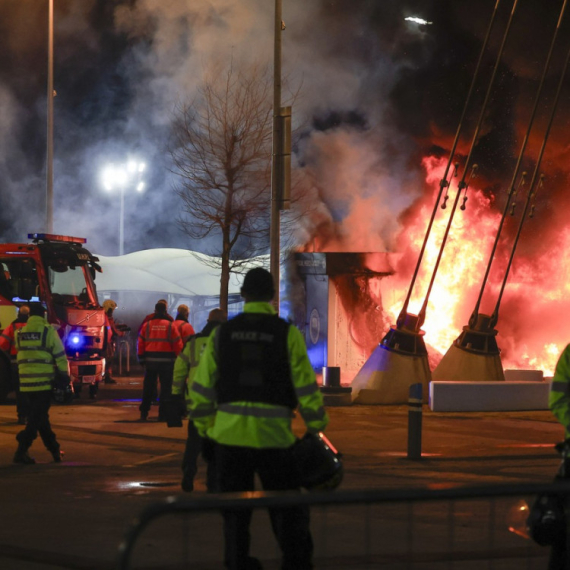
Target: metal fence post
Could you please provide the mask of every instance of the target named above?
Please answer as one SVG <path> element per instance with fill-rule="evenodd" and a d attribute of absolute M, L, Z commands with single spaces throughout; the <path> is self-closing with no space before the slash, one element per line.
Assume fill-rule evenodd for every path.
<path fill-rule="evenodd" d="M 408 444 L 407 455 L 408 459 L 421 459 L 422 419 L 422 383 L 411 384 L 409 389 L 408 412 Z"/>

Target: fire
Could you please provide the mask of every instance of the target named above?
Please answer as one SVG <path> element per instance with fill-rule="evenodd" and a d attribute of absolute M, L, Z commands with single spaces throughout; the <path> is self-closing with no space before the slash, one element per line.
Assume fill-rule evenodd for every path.
<path fill-rule="evenodd" d="M 564 253 L 570 246 L 570 227 L 562 231 L 555 251 L 549 249 L 535 258 L 521 256 L 519 243 L 500 308 L 497 341 L 502 350 L 502 360 L 504 369 L 542 369 L 545 375 L 552 375 L 558 356 L 568 341 L 564 328 L 553 326 L 556 322 L 564 323 L 563 306 L 569 304 L 570 265 L 564 265 Z M 426 344 L 443 355 L 467 324 L 478 296 L 500 220 L 501 214 L 489 199 L 477 188 L 475 179 L 468 191 L 468 200 L 464 211 L 457 209 L 429 300 L 424 327 Z M 445 160 L 430 157 L 423 160 L 427 175 L 426 179 L 433 189 L 431 203 L 427 202 L 420 208 L 412 224 L 403 229 L 401 236 L 406 242 L 403 248 L 417 253 L 415 259 L 410 255 L 402 255 L 406 263 L 397 267 L 399 295 L 387 310 L 393 323 L 402 307 L 413 269 L 409 261 L 416 263 L 445 166 Z M 436 261 L 456 190 L 452 183 L 446 210 L 438 210 L 409 305 L 409 312 L 417 314 L 424 300 Z M 504 238 L 510 223 L 507 219 L 500 244 L 492 266 L 480 313 L 491 314 L 495 306 L 512 246 L 512 237 Z M 522 231 L 531 232 L 533 220 L 526 220 Z"/>
<path fill-rule="evenodd" d="M 378 230 L 394 223 L 394 217 L 386 216 L 386 201 L 377 209 L 369 194 L 362 198 L 352 186 L 347 214 L 342 221 L 319 224 L 308 249 L 314 251 L 352 251 L 387 252 L 394 272 L 392 276 L 359 277 L 354 283 L 348 281 L 339 288 L 346 314 L 351 316 L 351 335 L 353 342 L 369 355 L 396 320 L 403 306 L 445 168 L 447 158 L 428 156 L 423 161 L 429 191 L 400 217 L 400 229 L 396 238 L 390 240 Z M 566 316 L 570 313 L 570 262 L 566 259 L 570 246 L 570 224 L 553 229 L 554 223 L 544 218 L 551 214 L 543 208 L 531 219 L 526 219 L 498 312 L 497 340 L 504 369 L 540 369 L 547 376 L 552 375 L 559 355 L 570 339 Z M 483 191 L 483 184 L 475 177 L 468 188 L 466 208 L 462 210 L 463 195 L 459 201 L 429 298 L 423 329 L 432 367 L 436 365 L 468 323 L 479 295 L 507 197 L 507 187 L 497 196 Z M 457 178 L 452 178 L 445 209 L 438 208 L 408 308 L 409 313 L 418 314 L 425 299 L 457 191 Z M 515 215 L 506 217 L 501 236 L 490 270 L 479 313 L 491 315 L 495 308 L 527 194 L 526 190 L 518 194 Z M 367 255 L 367 265 L 374 270 L 374 252 Z M 382 189 L 378 194 L 387 197 Z"/>

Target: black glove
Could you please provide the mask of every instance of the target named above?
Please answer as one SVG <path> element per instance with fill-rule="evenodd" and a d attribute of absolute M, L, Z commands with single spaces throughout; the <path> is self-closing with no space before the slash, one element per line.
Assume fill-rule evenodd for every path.
<path fill-rule="evenodd" d="M 71 386 L 71 381 L 70 376 L 66 373 L 61 372 L 57 371 L 54 378 L 54 384 L 53 382 L 54 389 L 62 390 L 66 390 L 68 386 Z"/>

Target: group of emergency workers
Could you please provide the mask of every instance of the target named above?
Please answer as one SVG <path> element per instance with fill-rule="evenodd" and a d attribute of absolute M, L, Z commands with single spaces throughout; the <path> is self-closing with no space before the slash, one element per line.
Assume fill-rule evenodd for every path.
<path fill-rule="evenodd" d="M 175 321 L 168 316 L 166 301 L 162 300 L 156 304 L 154 313 L 146 317 L 139 331 L 137 350 L 139 361 L 146 367 L 139 418 L 146 422 L 158 380 L 160 381 L 159 420 L 166 420 L 173 410 L 180 415 L 183 407 L 188 415 L 188 434 L 182 462 L 182 490 L 193 491 L 199 453 L 207 461 L 207 487 L 209 492 L 241 492 L 254 490 L 256 474 L 264 489 L 272 491 L 300 490 L 298 467 L 292 457 L 292 449 L 297 441 L 291 426 L 295 410 L 299 411 L 309 432 L 318 433 L 326 428 L 328 419 L 302 334 L 298 329 L 279 317 L 271 304 L 275 291 L 272 275 L 263 268 L 254 268 L 246 274 L 241 291 L 245 303 L 243 313 L 228 321 L 226 312 L 216 308 L 210 312 L 205 328 L 196 335 L 187 321 L 187 310 L 179 310 Z M 312 568 L 313 543 L 309 527 L 309 511 L 306 505 L 270 510 L 272 526 L 282 551 L 284 570 L 303 570 Z M 261 562 L 249 554 L 251 510 L 224 510 L 225 566 L 233 570 L 250 570 L 262 568 Z"/>
<path fill-rule="evenodd" d="M 152 313 L 145 318 L 138 331 L 137 356 L 145 370 L 139 420 L 146 421 L 154 399 L 159 401 L 158 419 L 163 420 L 174 411 L 188 416 L 188 435 L 182 461 L 182 490 L 193 491 L 197 460 L 200 453 L 207 462 L 207 487 L 209 492 L 237 492 L 254 490 L 254 478 L 257 474 L 265 491 L 300 490 L 299 472 L 290 452 L 296 441 L 291 424 L 297 409 L 310 432 L 316 433 L 327 428 L 328 418 L 301 332 L 277 315 L 271 303 L 275 292 L 272 275 L 263 268 L 254 268 L 246 274 L 241 291 L 245 303 L 243 313 L 228 321 L 225 311 L 216 308 L 210 312 L 206 326 L 197 335 L 188 320 L 188 307 L 180 304 L 175 320 L 168 314 L 166 300 L 160 300 Z M 67 360 L 61 338 L 45 318 L 45 309 L 39 302 L 20 308 L 20 315 L 2 334 L 0 347 L 14 356 L 19 374 L 19 394 L 28 397 L 18 407 L 18 416 L 27 425 L 17 435 L 18 447 L 14 457 L 16 463 L 36 463 L 27 452 L 38 433 L 56 461 L 61 461 L 63 453 L 49 423 L 49 410 L 54 386 L 70 386 Z M 272 525 L 283 554 L 283 570 L 301 570 L 312 568 L 313 545 L 309 525 L 309 507 L 297 506 L 270 510 Z M 231 570 L 262 569 L 261 563 L 249 555 L 251 511 L 247 510 L 224 510 L 225 566 Z M 121 336 L 111 316 L 117 304 L 112 301 L 104 305 L 110 338 Z M 112 380 L 110 365 L 106 371 Z"/>
<path fill-rule="evenodd" d="M 188 307 L 180 304 L 175 320 L 167 313 L 167 300 L 159 300 L 153 313 L 146 316 L 138 331 L 137 356 L 145 370 L 139 420 L 146 422 L 153 400 L 159 399 L 158 420 L 166 420 L 167 412 L 188 415 L 188 435 L 182 461 L 182 490 L 193 491 L 199 453 L 207 461 L 207 487 L 209 492 L 241 492 L 254 490 L 254 476 L 258 476 L 264 489 L 272 491 L 299 490 L 297 467 L 292 460 L 291 451 L 297 441 L 290 424 L 297 409 L 310 433 L 316 433 L 325 429 L 329 421 L 302 335 L 298 329 L 279 317 L 271 304 L 275 291 L 272 276 L 263 268 L 254 268 L 246 274 L 241 291 L 245 303 L 243 312 L 229 321 L 224 311 L 216 308 L 210 312 L 206 326 L 197 335 L 188 320 Z M 45 318 L 45 308 L 39 303 L 20 306 L 18 317 L 0 334 L 0 348 L 10 355 L 16 381 L 18 423 L 26 425 L 17 435 L 18 447 L 14 457 L 14 463 L 36 463 L 27 451 L 38 434 L 56 462 L 61 461 L 63 453 L 48 420 L 53 387 L 70 385 L 67 360 L 61 338 Z M 283 554 L 282 570 L 303 570 L 312 568 L 313 545 L 309 525 L 308 506 L 296 506 L 270 511 L 272 525 Z M 224 510 L 225 566 L 233 570 L 262 569 L 261 563 L 249 555 L 251 510 Z M 558 361 L 550 394 L 549 407 L 565 429 L 565 437 L 570 440 L 570 348 L 568 344 Z M 110 340 L 122 335 L 111 316 L 117 304 L 110 300 L 104 303 Z M 106 373 L 112 381 L 110 362 Z M 160 396 L 156 391 L 160 381 Z"/>

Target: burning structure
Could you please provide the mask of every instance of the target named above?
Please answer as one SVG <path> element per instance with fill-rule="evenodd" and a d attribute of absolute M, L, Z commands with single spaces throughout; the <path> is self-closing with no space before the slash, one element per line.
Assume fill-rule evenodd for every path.
<path fill-rule="evenodd" d="M 352 378 L 361 367 L 376 345 L 385 325 L 385 313 L 382 295 L 382 283 L 394 273 L 389 255 L 385 253 L 368 254 L 364 253 L 328 252 L 324 253 L 294 253 L 290 261 L 293 286 L 292 307 L 295 322 L 305 333 L 309 356 L 314 368 L 319 370 L 324 367 L 340 367 L 344 380 Z"/>
<path fill-rule="evenodd" d="M 435 202 L 430 219 L 428 196 L 409 209 L 399 218 L 403 229 L 397 241 L 399 255 L 388 254 L 393 271 L 380 281 L 385 285 L 390 282 L 392 303 L 381 302 L 378 306 L 378 325 L 389 331 L 378 337 L 381 341 L 369 354 L 352 382 L 353 395 L 365 403 L 403 403 L 407 401 L 409 384 L 419 382 L 426 386 L 433 379 L 469 381 L 504 381 L 503 365 L 513 368 L 539 368 L 550 374 L 558 355 L 568 339 L 566 331 L 551 329 L 537 307 L 543 307 L 543 315 L 553 314 L 564 295 L 565 285 L 548 282 L 556 263 L 554 255 L 562 255 L 562 244 L 569 239 L 567 229 L 545 239 L 552 245 L 549 253 L 544 242 L 534 247 L 524 244 L 522 259 L 514 266 L 513 259 L 523 225 L 535 208 L 534 195 L 545 177 L 540 170 L 568 63 L 568 56 L 560 74 L 554 71 L 559 83 L 555 95 L 545 96 L 542 91 L 546 77 L 553 74 L 550 65 L 565 8 L 564 1 L 537 91 L 533 96 L 533 107 L 506 199 L 503 217 L 495 210 L 502 200 L 499 181 L 490 182 L 481 147 L 488 130 L 486 123 L 495 80 L 517 5 L 514 1 L 470 145 L 465 145 L 462 132 L 480 66 L 494 20 L 493 14 L 454 141 L 448 153 L 440 149 L 424 158 L 429 196 Z M 506 212 L 515 212 L 516 183 L 524 168 L 532 172 L 527 197 L 518 225 L 505 221 Z M 496 329 L 499 307 L 512 268 L 509 298 L 503 301 L 502 334 Z M 493 311 L 486 312 L 481 310 L 484 292 L 498 300 Z M 546 128 L 531 130 L 542 109 L 546 106 Z M 544 228 L 535 226 L 532 234 L 545 236 Z M 452 181 L 457 175 L 460 179 L 453 196 Z M 412 271 L 418 246 L 421 253 Z M 437 216 L 440 207 L 450 214 Z M 412 279 L 408 289 L 404 282 L 411 274 Z M 458 335 L 460 323 L 466 323 L 462 333 Z M 461 213 L 460 220 L 454 219 L 458 209 Z M 475 308 L 470 314 L 466 311 L 474 304 Z M 495 273 L 489 273 L 493 262 Z M 545 210 L 537 203 L 536 210 Z M 424 222 L 429 219 L 427 231 Z"/>

